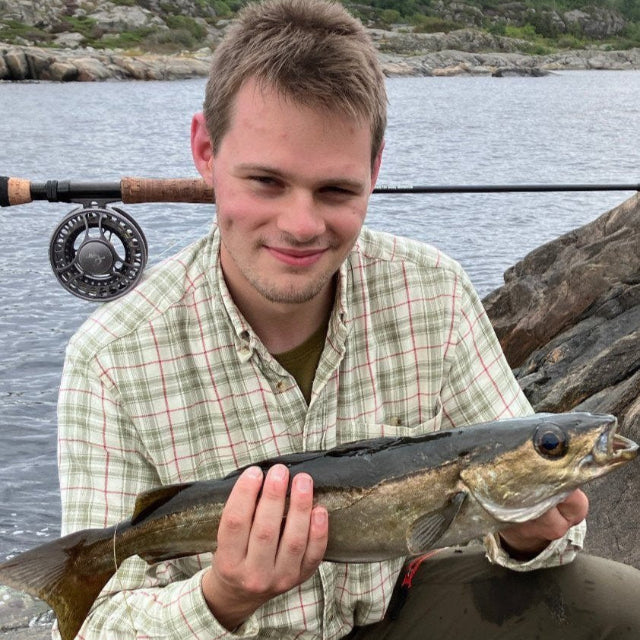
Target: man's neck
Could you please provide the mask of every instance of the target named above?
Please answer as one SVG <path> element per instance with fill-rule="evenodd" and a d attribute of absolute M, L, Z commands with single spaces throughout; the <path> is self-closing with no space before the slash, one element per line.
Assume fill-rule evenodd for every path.
<path fill-rule="evenodd" d="M 270 353 L 275 354 L 284 353 L 300 345 L 322 326 L 326 325 L 334 305 L 336 285 L 334 280 L 326 289 L 307 302 L 298 304 L 293 303 L 279 304 L 271 302 L 258 308 L 249 305 L 243 304 L 241 300 L 235 300 L 237 306 Z"/>

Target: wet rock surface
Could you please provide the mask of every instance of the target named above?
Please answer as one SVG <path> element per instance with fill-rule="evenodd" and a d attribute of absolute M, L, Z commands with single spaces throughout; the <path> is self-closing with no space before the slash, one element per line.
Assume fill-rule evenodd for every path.
<path fill-rule="evenodd" d="M 51 631 L 54 618 L 52 612 L 46 604 L 27 595 L 13 590 L 7 587 L 0 586 L 0 640 L 49 640 L 51 636 Z"/>

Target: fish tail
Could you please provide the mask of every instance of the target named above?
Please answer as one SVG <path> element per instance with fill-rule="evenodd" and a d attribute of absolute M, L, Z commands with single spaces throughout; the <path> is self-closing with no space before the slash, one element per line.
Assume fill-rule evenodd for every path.
<path fill-rule="evenodd" d="M 15 589 L 22 591 L 47 602 L 55 612 L 62 640 L 73 640 L 76 636 L 100 592 L 115 572 L 116 568 L 113 556 L 113 543 L 114 527 L 106 529 L 98 529 L 79 531 L 25 552 L 5 562 L 0 565 L 0 582 Z"/>

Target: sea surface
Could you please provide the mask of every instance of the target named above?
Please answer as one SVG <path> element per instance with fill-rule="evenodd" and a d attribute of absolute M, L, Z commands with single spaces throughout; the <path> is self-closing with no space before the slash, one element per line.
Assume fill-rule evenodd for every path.
<path fill-rule="evenodd" d="M 551 183 L 640 183 L 640 72 L 562 72 L 542 78 L 503 78 L 477 77 L 388 79 L 389 124 L 379 185 L 416 185 Z M 48 264 L 50 234 L 73 205 L 38 202 L 0 210 L 0 559 L 59 535 L 60 512 L 56 465 L 56 399 L 66 342 L 96 305 L 71 296 L 59 286 Z M 0 174 L 34 180 L 119 181 L 122 176 L 195 177 L 189 149 L 190 116 L 201 108 L 204 79 L 171 82 L 43 83 L 0 83 Z M 463 263 L 482 296 L 501 285 L 504 271 L 536 247 L 599 216 L 634 193 L 628 192 L 466 195 L 374 195 L 371 201 L 368 225 L 434 244 Z M 156 263 L 207 232 L 214 214 L 211 205 L 151 204 L 122 207 L 141 225 L 149 244 L 149 264 Z"/>

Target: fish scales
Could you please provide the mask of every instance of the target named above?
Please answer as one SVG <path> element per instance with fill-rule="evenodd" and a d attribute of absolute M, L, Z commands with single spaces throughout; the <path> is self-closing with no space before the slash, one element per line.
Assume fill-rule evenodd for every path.
<path fill-rule="evenodd" d="M 446 430 L 412 438 L 382 438 L 347 444 L 331 450 L 293 454 L 256 463 L 265 470 L 277 463 L 286 464 L 292 476 L 303 471 L 314 477 L 314 500 L 329 511 L 329 541 L 324 560 L 344 562 L 368 562 L 422 553 L 432 548 L 460 544 L 537 516 L 562 500 L 571 490 L 636 458 L 639 445 L 617 434 L 614 416 L 579 413 L 535 415 Z M 74 639 L 99 593 L 125 559 L 137 554 L 149 563 L 215 551 L 216 534 L 224 504 L 242 468 L 225 478 L 161 487 L 139 494 L 132 517 L 108 528 L 79 531 L 26 552 L 0 565 L 0 581 L 47 601 L 55 611 L 63 640 Z"/>

